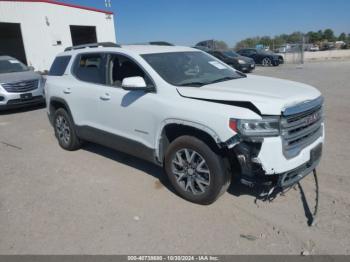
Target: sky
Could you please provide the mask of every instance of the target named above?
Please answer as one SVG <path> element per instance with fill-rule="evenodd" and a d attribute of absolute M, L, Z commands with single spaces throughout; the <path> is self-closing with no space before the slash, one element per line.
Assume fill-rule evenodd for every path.
<path fill-rule="evenodd" d="M 200 41 L 210 39 L 222 40 L 232 46 L 238 41 L 248 37 L 269 35 L 273 36 L 283 33 L 291 33 L 295 31 L 306 32 L 329 28 L 333 29 L 337 35 L 343 32 L 350 33 L 350 0 L 261 0 L 168 0 L 112 0 L 112 7 L 107 9 L 115 13 L 116 34 L 118 43 L 138 43 L 161 40 L 184 45 L 193 45 Z M 57 0 L 64 2 L 105 9 L 105 0 Z"/>

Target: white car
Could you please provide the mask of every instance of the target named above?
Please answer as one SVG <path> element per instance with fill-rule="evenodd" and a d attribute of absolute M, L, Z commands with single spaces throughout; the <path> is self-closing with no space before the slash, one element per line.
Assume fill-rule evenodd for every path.
<path fill-rule="evenodd" d="M 172 46 L 138 45 L 120 46 L 97 44 L 70 48 L 56 57 L 46 82 L 47 112 L 52 123 L 60 146 L 67 150 L 77 150 L 84 140 L 94 142 L 152 162 L 163 167 L 173 186 L 180 196 L 190 201 L 201 204 L 211 204 L 228 188 L 233 174 L 238 178 L 231 181 L 251 186 L 264 186 L 268 189 L 290 187 L 314 170 L 320 161 L 324 139 L 323 106 L 323 97 L 316 88 L 300 83 L 272 78 L 252 75 L 246 76 L 203 51 L 186 47 Z"/>
<path fill-rule="evenodd" d="M 309 50 L 309 51 L 313 52 L 320 51 L 319 46 L 315 45 L 314 45 L 310 47 Z"/>

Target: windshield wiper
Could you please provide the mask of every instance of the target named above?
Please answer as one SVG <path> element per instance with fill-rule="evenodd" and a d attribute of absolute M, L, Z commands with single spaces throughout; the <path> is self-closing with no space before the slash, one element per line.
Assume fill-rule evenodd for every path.
<path fill-rule="evenodd" d="M 198 82 L 189 82 L 187 83 L 179 84 L 179 86 L 189 86 L 200 87 L 207 84 L 208 83 Z"/>
<path fill-rule="evenodd" d="M 181 84 L 178 86 L 190 86 L 201 87 L 207 85 L 216 83 L 221 82 L 232 80 L 239 78 L 241 77 L 222 77 L 224 78 L 220 78 L 213 81 L 207 82 L 190 82 Z M 240 76 L 244 77 L 247 75 L 241 74 L 240 75 Z"/>

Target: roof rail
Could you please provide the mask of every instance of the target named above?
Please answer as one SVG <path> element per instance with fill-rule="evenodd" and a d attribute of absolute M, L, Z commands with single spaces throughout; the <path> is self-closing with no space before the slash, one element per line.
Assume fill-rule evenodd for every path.
<path fill-rule="evenodd" d="M 173 44 L 168 42 L 162 41 L 153 41 L 151 42 L 146 42 L 136 43 L 122 44 L 125 45 L 151 45 L 166 46 L 176 46 Z"/>
<path fill-rule="evenodd" d="M 151 45 L 155 45 L 164 46 L 174 46 L 174 44 L 164 41 L 153 41 L 148 43 Z"/>
<path fill-rule="evenodd" d="M 94 43 L 81 45 L 71 46 L 73 47 L 68 47 L 63 51 L 70 51 L 80 49 L 89 48 L 106 47 L 121 47 L 121 46 L 115 43 L 111 42 L 102 42 L 100 43 Z"/>

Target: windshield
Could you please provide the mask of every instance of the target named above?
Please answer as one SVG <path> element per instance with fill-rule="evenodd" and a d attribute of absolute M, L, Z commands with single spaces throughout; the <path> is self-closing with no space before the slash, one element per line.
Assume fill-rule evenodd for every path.
<path fill-rule="evenodd" d="M 225 51 L 224 54 L 230 57 L 237 57 L 240 55 L 236 53 L 237 52 L 231 51 Z"/>
<path fill-rule="evenodd" d="M 173 52 L 167 53 L 146 54 L 142 56 L 161 77 L 170 84 L 177 86 L 201 86 L 218 82 L 230 80 L 245 77 L 231 68 L 208 55 L 201 52 Z"/>
<path fill-rule="evenodd" d="M 1 60 L 0 58 L 0 74 L 6 73 L 19 72 L 28 71 L 29 69 L 23 64 L 17 60 L 15 59 L 11 59 Z"/>

